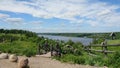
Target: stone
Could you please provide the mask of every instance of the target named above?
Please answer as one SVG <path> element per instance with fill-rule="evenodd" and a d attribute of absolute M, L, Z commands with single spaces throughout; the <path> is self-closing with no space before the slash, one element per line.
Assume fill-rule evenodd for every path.
<path fill-rule="evenodd" d="M 8 54 L 6 53 L 1 53 L 0 55 L 0 59 L 8 59 Z"/>
<path fill-rule="evenodd" d="M 57 56 L 58 55 L 56 51 L 53 51 L 52 54 L 52 56 Z"/>
<path fill-rule="evenodd" d="M 18 64 L 18 68 L 29 68 L 28 64 L 29 62 L 30 61 L 26 58 L 23 58 L 19 60 Z"/>
<path fill-rule="evenodd" d="M 9 56 L 9 60 L 12 62 L 17 62 L 18 61 L 18 57 L 14 54 L 13 54 Z"/>

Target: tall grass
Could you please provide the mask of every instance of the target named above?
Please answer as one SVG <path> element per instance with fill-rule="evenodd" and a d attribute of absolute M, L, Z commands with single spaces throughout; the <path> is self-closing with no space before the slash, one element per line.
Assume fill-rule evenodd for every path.
<path fill-rule="evenodd" d="M 37 51 L 36 44 L 35 43 L 23 41 L 16 41 L 12 42 L 13 43 L 9 42 L 0 44 L 0 50 L 7 53 L 11 53 L 15 54 L 20 55 L 32 56 L 36 54 L 36 49 Z"/>

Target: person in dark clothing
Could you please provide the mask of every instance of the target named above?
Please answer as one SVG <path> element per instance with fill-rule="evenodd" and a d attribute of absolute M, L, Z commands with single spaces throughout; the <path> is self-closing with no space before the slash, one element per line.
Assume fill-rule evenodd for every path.
<path fill-rule="evenodd" d="M 40 55 L 40 49 L 41 47 L 39 42 L 38 47 L 38 55 Z"/>
<path fill-rule="evenodd" d="M 52 44 L 51 45 L 50 49 L 51 53 L 51 56 L 53 56 L 53 54 L 54 48 Z"/>
<path fill-rule="evenodd" d="M 58 56 L 60 57 L 61 55 L 61 48 L 58 42 L 56 45 L 55 51 L 56 51 Z"/>
<path fill-rule="evenodd" d="M 46 53 L 49 51 L 49 46 L 47 40 L 44 45 L 45 54 Z"/>

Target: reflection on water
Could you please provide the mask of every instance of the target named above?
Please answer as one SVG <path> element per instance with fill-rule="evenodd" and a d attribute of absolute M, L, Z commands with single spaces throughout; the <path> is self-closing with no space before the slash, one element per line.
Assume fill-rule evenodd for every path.
<path fill-rule="evenodd" d="M 72 40 L 74 42 L 81 42 L 84 46 L 85 44 L 85 46 L 90 44 L 91 43 L 93 39 L 92 38 L 88 38 L 84 37 L 86 38 L 75 37 L 71 37 L 59 36 L 47 35 L 37 35 L 39 36 L 43 36 L 43 37 L 55 40 L 61 40 L 67 42 L 65 41 Z"/>

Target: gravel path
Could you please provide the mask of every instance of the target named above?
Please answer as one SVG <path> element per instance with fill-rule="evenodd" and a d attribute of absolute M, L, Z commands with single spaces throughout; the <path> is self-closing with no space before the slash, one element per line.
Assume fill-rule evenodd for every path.
<path fill-rule="evenodd" d="M 54 59 L 48 58 L 49 57 L 44 57 L 44 55 L 40 56 L 39 56 L 28 58 L 29 60 L 29 64 L 30 68 L 99 68 L 101 67 L 96 67 L 85 65 L 69 64 L 67 63 L 62 63 Z M 0 68 L 17 68 L 17 63 L 10 62 L 8 59 L 0 59 Z M 18 57 L 21 58 L 23 57 Z M 46 55 L 45 54 L 45 56 L 46 56 Z"/>

